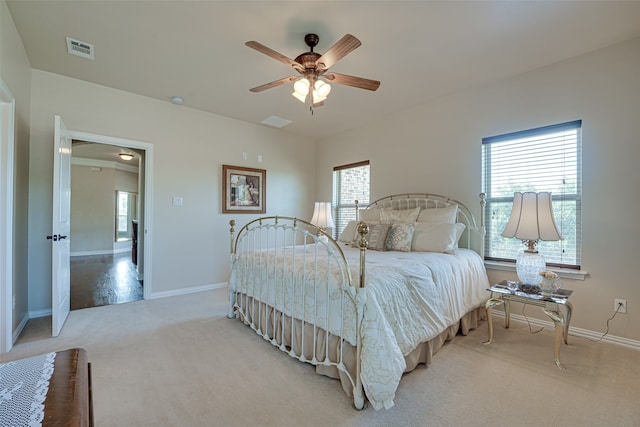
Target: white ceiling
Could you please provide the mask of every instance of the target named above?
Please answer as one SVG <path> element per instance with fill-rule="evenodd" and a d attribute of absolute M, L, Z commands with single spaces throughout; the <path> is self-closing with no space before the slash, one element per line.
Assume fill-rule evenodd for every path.
<path fill-rule="evenodd" d="M 7 0 L 8 6 L 34 68 L 72 77 L 170 102 L 172 95 L 184 97 L 184 106 L 254 123 L 273 115 L 294 121 L 283 130 L 318 138 L 324 138 L 458 91 L 483 85 L 616 43 L 640 36 L 640 1 L 320 1 L 277 2 L 273 1 L 113 1 Z M 362 45 L 332 67 L 331 71 L 382 81 L 377 92 L 335 85 L 326 103 L 311 115 L 309 109 L 291 96 L 292 85 L 288 84 L 259 93 L 249 93 L 249 88 L 294 74 L 288 66 L 245 46 L 246 41 L 255 40 L 292 59 L 307 49 L 303 39 L 306 33 L 317 33 L 321 39 L 315 51 L 323 53 L 344 34 L 351 33 L 362 41 Z M 66 54 L 66 36 L 95 45 L 95 61 Z"/>

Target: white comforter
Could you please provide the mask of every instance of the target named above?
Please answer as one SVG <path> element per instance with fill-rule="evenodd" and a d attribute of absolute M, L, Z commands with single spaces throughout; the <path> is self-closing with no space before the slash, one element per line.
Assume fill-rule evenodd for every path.
<path fill-rule="evenodd" d="M 367 251 L 365 288 L 359 292 L 366 302 L 361 330 L 362 342 L 362 380 L 366 396 L 374 408 L 392 408 L 396 390 L 405 367 L 404 357 L 420 344 L 437 336 L 471 310 L 482 305 L 486 299 L 486 289 L 489 284 L 482 260 L 476 252 L 459 248 L 455 254 L 385 252 Z M 343 337 L 355 346 L 355 304 L 342 304 L 342 292 L 336 287 L 342 276 L 335 268 L 335 262 L 325 271 L 308 271 L 299 267 L 323 255 L 324 249 L 316 252 L 315 245 L 310 245 L 303 251 L 280 251 L 276 254 L 256 251 L 251 256 L 262 259 L 264 268 L 250 270 L 233 267 L 230 282 L 231 289 L 247 293 L 297 318 L 302 318 Z M 359 282 L 359 250 L 343 245 L 342 248 L 349 263 L 354 285 Z M 301 287 L 302 277 L 312 275 L 323 286 L 314 286 L 309 280 Z M 355 299 L 355 290 L 349 288 L 346 299 Z M 286 264 L 285 273 L 273 266 Z M 234 262 L 243 263 L 241 255 Z M 297 267 L 293 268 L 295 258 Z"/>
<path fill-rule="evenodd" d="M 489 284 L 482 260 L 476 252 L 459 248 L 455 254 L 385 252 L 367 251 L 365 280 L 366 303 L 362 328 L 362 379 L 367 397 L 374 408 L 390 408 L 401 376 L 405 369 L 404 357 L 420 344 L 437 336 L 471 310 L 484 304 L 487 297 L 486 290 Z M 344 253 L 352 265 L 359 251 L 349 247 Z"/>

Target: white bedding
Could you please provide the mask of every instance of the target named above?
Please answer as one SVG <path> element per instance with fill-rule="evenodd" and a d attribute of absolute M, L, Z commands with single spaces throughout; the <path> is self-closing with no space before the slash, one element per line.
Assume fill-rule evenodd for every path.
<path fill-rule="evenodd" d="M 359 292 L 366 302 L 361 332 L 362 340 L 362 380 L 366 396 L 374 408 L 391 408 L 399 381 L 405 369 L 404 357 L 420 344 L 433 338 L 458 321 L 466 313 L 482 305 L 486 299 L 486 289 L 489 285 L 483 262 L 477 253 L 466 249 L 457 249 L 455 254 L 446 254 L 422 252 L 389 252 L 367 251 L 366 262 L 365 288 Z M 355 346 L 355 304 L 343 304 L 337 284 L 343 276 L 332 261 L 331 267 L 310 271 L 301 267 L 311 261 L 327 256 L 323 244 L 292 248 L 275 253 L 262 251 L 241 253 L 234 262 L 243 263 L 243 257 L 251 256 L 261 258 L 263 267 L 254 269 L 233 268 L 230 283 L 230 289 L 248 294 L 296 318 L 305 320 L 342 337 Z M 349 263 L 354 284 L 359 282 L 359 249 L 340 244 Z M 308 279 L 302 288 L 302 275 L 316 278 L 320 285 L 315 287 Z M 348 300 L 356 298 L 355 289 L 347 289 Z M 313 298 L 319 310 L 313 311 Z M 268 287 L 262 287 L 257 283 L 267 283 Z M 330 303 L 326 304 L 328 294 Z"/>

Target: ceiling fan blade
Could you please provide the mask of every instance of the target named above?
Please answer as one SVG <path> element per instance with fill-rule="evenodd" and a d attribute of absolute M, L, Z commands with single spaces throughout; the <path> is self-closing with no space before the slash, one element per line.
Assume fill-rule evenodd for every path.
<path fill-rule="evenodd" d="M 299 76 L 290 76 L 282 79 L 278 80 L 268 83 L 249 89 L 250 91 L 255 93 L 259 92 L 291 82 L 292 82 L 300 78 Z"/>
<path fill-rule="evenodd" d="M 326 70 L 336 63 L 338 61 L 361 45 L 361 42 L 357 38 L 350 34 L 347 34 L 337 42 L 324 54 L 316 60 L 316 67 L 318 71 Z"/>
<path fill-rule="evenodd" d="M 258 51 L 277 60 L 293 67 L 298 70 L 302 70 L 303 66 L 297 62 L 269 48 L 256 41 L 247 41 L 245 45 Z"/>
<path fill-rule="evenodd" d="M 331 82 L 339 84 L 346 85 L 359 88 L 373 91 L 377 90 L 380 85 L 379 81 L 358 77 L 351 76 L 343 74 L 335 73 L 328 73 L 322 77 L 324 77 Z"/>

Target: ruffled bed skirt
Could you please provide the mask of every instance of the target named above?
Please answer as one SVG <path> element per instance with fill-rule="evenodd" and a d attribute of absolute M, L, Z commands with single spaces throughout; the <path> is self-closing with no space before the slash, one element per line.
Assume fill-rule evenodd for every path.
<path fill-rule="evenodd" d="M 433 339 L 422 343 L 405 357 L 406 367 L 404 373 L 412 371 L 421 364 L 428 366 L 431 362 L 433 357 L 442 347 L 447 342 L 453 339 L 458 334 L 467 335 L 470 330 L 477 329 L 479 321 L 486 319 L 486 311 L 484 307 L 479 307 L 466 314 L 456 324 L 451 326 Z M 344 391 L 349 397 L 353 395 L 350 383 L 347 376 L 342 372 L 332 366 L 327 366 L 319 365 L 315 367 L 317 373 L 334 378 L 340 379 Z M 353 359 L 355 362 L 355 349 L 349 343 L 344 344 L 353 354 Z M 355 364 L 352 366 L 345 362 L 350 373 L 355 371 Z"/>
<path fill-rule="evenodd" d="M 237 301 L 243 314 L 241 318 L 261 335 L 288 353 L 293 352 L 295 356 L 315 365 L 316 373 L 340 380 L 344 392 L 349 396 L 353 396 L 353 386 L 349 377 L 355 381 L 356 363 L 356 347 L 336 336 L 305 322 L 303 327 L 303 323 L 298 319 L 294 319 L 292 324 L 291 318 L 263 303 L 255 301 L 250 297 L 244 296 Z M 442 347 L 446 342 L 452 340 L 458 334 L 467 335 L 470 330 L 477 329 L 480 320 L 486 319 L 486 309 L 482 306 L 468 312 L 455 324 L 451 326 L 434 338 L 421 344 L 405 356 L 406 367 L 405 372 L 409 372 L 422 364 L 428 366 L 431 362 L 433 357 Z M 334 365 L 323 364 L 327 359 L 334 363 L 343 363 L 347 372 L 343 372 Z"/>

